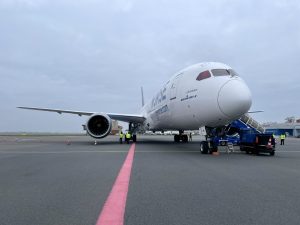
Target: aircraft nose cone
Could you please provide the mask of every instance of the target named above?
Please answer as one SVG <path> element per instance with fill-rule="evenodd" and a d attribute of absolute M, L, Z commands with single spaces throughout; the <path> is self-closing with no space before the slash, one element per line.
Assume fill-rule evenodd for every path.
<path fill-rule="evenodd" d="M 221 87 L 218 97 L 218 102 L 220 110 L 224 115 L 230 118 L 237 118 L 246 113 L 250 109 L 252 102 L 251 93 L 247 85 L 241 80 L 231 80 L 227 82 Z"/>

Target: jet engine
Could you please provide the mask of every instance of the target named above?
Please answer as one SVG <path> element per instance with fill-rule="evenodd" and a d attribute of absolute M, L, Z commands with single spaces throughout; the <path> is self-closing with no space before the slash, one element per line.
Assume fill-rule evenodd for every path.
<path fill-rule="evenodd" d="M 111 131 L 112 127 L 112 122 L 110 117 L 105 114 L 92 114 L 94 115 L 90 116 L 86 123 L 85 127 L 88 134 L 93 137 L 98 139 L 106 137 Z"/>

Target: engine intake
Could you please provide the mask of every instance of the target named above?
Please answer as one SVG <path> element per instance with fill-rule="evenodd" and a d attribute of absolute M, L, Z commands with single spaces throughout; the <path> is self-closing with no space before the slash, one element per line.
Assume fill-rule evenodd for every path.
<path fill-rule="evenodd" d="M 107 136 L 111 131 L 112 127 L 112 122 L 110 117 L 104 114 L 94 114 L 87 120 L 86 127 L 87 133 L 91 136 L 95 138 L 103 138 Z"/>

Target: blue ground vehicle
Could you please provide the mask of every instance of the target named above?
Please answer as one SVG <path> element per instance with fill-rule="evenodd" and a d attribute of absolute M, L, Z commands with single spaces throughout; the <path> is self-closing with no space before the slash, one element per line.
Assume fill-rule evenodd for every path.
<path fill-rule="evenodd" d="M 257 153 L 255 154 L 264 153 L 268 153 L 273 156 L 275 153 L 275 140 L 272 133 L 264 133 L 264 128 L 256 121 L 247 114 L 245 114 L 239 119 L 234 121 L 230 124 L 224 129 L 220 128 L 215 128 L 210 130 L 210 133 L 206 136 L 209 138 L 209 142 L 200 142 L 200 150 L 202 153 L 213 152 L 218 151 L 218 146 L 225 146 L 230 143 L 234 145 L 240 145 L 240 150 L 249 153 Z"/>

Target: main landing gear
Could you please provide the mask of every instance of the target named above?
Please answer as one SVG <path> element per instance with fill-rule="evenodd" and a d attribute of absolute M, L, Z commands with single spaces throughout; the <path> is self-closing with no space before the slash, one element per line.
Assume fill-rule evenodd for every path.
<path fill-rule="evenodd" d="M 179 143 L 181 140 L 183 143 L 187 143 L 188 141 L 188 135 L 183 133 L 185 132 L 182 130 L 181 131 L 180 129 L 179 134 L 174 135 L 174 142 Z"/>
<path fill-rule="evenodd" d="M 139 127 L 138 128 L 138 124 L 133 123 L 129 123 L 129 125 L 128 129 L 131 134 L 131 138 L 134 143 L 137 142 L 137 137 L 136 133 Z"/>

